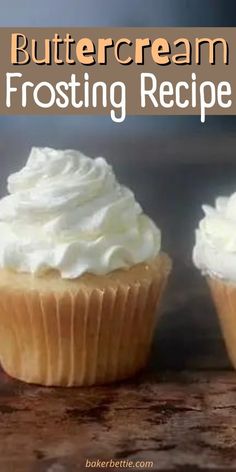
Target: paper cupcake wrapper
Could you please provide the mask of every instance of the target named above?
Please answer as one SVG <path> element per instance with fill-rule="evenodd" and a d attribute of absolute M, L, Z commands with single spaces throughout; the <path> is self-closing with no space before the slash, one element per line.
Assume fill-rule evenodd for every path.
<path fill-rule="evenodd" d="M 126 378 L 133 375 L 145 365 L 150 348 L 156 317 L 156 307 L 164 288 L 171 264 L 167 263 L 162 265 L 158 275 L 154 280 L 144 280 L 131 285 L 109 286 L 104 290 L 94 289 L 89 292 L 84 288 L 79 288 L 77 292 L 66 292 L 59 295 L 57 291 L 51 292 L 41 292 L 36 290 L 15 292 L 1 289 L 0 294 L 0 361 L 5 371 L 10 375 L 27 382 L 45 385 L 59 385 L 63 386 L 84 385 L 90 385 L 110 382 Z"/>
<path fill-rule="evenodd" d="M 209 285 L 215 306 L 217 311 L 222 332 L 225 343 L 229 357 L 235 369 L 236 369 L 236 285 L 231 284 L 215 278 L 209 277 L 207 280 Z"/>

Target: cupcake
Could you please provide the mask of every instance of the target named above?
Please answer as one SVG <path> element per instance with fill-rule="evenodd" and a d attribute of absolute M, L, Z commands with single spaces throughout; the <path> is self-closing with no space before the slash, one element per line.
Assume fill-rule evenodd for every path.
<path fill-rule="evenodd" d="M 145 366 L 150 348 L 156 319 L 156 308 L 166 283 L 171 266 L 168 256 L 160 252 L 161 240 L 160 231 L 149 217 L 144 214 L 131 191 L 118 183 L 111 167 L 103 157 L 92 159 L 77 151 L 69 150 L 61 151 L 48 148 L 33 148 L 24 168 L 8 178 L 8 195 L 0 200 L 0 361 L 4 370 L 11 376 L 30 383 L 65 386 L 100 384 L 119 380 L 133 375 Z"/>
<path fill-rule="evenodd" d="M 215 304 L 228 353 L 234 367 L 236 368 L 236 192 L 231 197 L 220 197 L 216 199 L 214 208 L 204 204 L 203 209 L 205 216 L 200 222 L 199 227 L 196 232 L 196 241 L 193 253 L 193 260 L 195 265 L 206 277 Z"/>

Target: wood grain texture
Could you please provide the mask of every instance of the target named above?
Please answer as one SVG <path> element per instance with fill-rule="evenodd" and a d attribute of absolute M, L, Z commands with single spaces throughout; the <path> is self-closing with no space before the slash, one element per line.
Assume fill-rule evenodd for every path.
<path fill-rule="evenodd" d="M 47 471 L 56 472 L 85 470 L 85 462 L 87 458 L 112 459 L 151 460 L 155 463 L 153 470 L 182 470 L 187 471 L 206 470 L 206 467 L 224 470 L 236 470 L 236 377 L 234 372 L 204 372 L 161 373 L 153 375 L 147 373 L 133 381 L 106 387 L 74 389 L 48 388 L 33 386 L 14 381 L 1 372 L 0 379 L 0 472 Z"/>

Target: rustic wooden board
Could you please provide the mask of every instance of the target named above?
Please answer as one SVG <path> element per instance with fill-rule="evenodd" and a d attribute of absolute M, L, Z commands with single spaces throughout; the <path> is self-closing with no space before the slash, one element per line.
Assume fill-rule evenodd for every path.
<path fill-rule="evenodd" d="M 186 471 L 205 470 L 212 467 L 221 470 L 236 470 L 236 373 L 228 371 L 206 372 L 161 373 L 153 375 L 147 373 L 134 381 L 112 386 L 84 389 L 45 388 L 27 385 L 12 380 L 2 373 L 0 377 L 0 472 L 41 471 L 60 472 L 85 470 L 85 459 L 150 460 L 155 464 L 152 470 L 182 470 Z"/>

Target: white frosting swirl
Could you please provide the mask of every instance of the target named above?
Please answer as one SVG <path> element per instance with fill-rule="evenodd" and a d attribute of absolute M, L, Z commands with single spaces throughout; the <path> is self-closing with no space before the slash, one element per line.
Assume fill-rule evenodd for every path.
<path fill-rule="evenodd" d="M 143 213 L 132 192 L 117 182 L 112 169 L 102 157 L 92 159 L 77 151 L 69 150 L 61 151 L 48 148 L 32 148 L 28 161 L 23 169 L 8 177 L 8 190 L 10 194 L 0 200 L 0 268 L 12 268 L 17 271 L 41 274 L 50 269 L 59 270 L 63 278 L 75 278 L 86 272 L 97 274 L 105 274 L 118 268 L 125 268 L 157 256 L 160 249 L 160 231 L 150 219 Z"/>
<path fill-rule="evenodd" d="M 196 232 L 196 243 L 193 252 L 193 260 L 196 266 L 205 274 L 234 282 L 236 282 L 236 192 L 231 197 L 220 197 L 216 199 L 214 207 L 203 205 L 203 210 L 206 216 L 199 222 L 199 227 Z"/>

